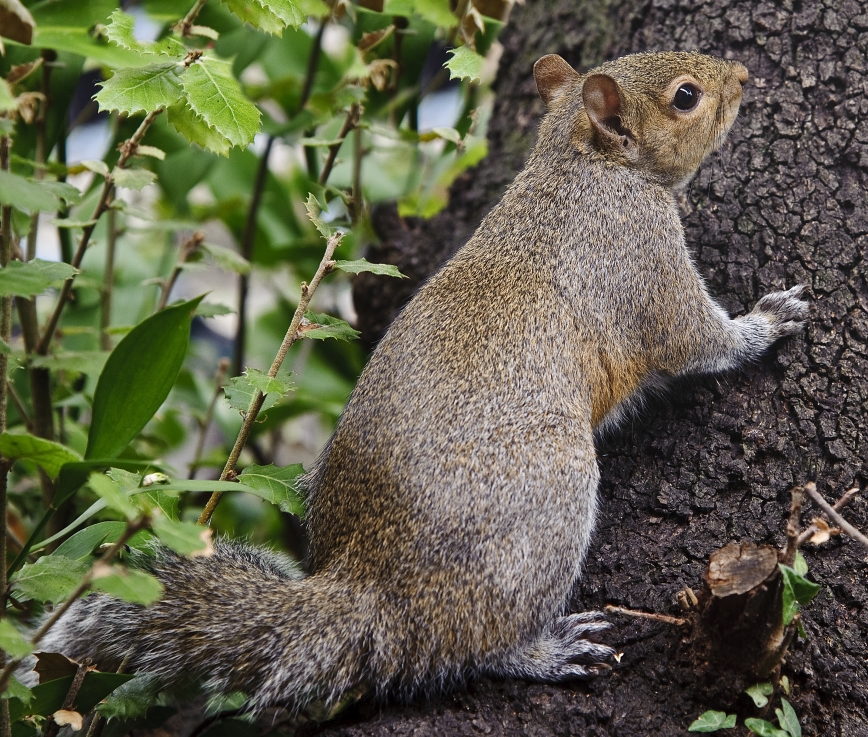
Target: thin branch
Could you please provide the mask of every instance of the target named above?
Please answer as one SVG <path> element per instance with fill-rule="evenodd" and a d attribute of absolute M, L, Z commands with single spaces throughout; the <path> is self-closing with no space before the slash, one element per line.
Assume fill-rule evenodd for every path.
<path fill-rule="evenodd" d="M 200 430 L 194 455 L 189 467 L 188 478 L 191 480 L 195 478 L 204 447 L 207 431 L 210 426 L 213 416 L 216 404 L 222 392 L 229 365 L 229 358 L 222 358 L 219 363 L 218 367 L 214 380 L 215 389 L 205 415 L 200 424 Z"/>
<path fill-rule="evenodd" d="M 338 135 L 335 143 L 329 148 L 329 153 L 323 169 L 319 177 L 318 184 L 324 187 L 329 177 L 339 150 L 346 136 L 358 123 L 361 109 L 358 103 L 353 103 L 351 106 Z"/>
<path fill-rule="evenodd" d="M 7 385 L 6 389 L 8 398 L 11 398 L 16 409 L 28 432 L 32 432 L 32 421 L 23 402 L 11 382 L 7 380 Z"/>
<path fill-rule="evenodd" d="M 200 231 L 195 231 L 188 239 L 183 242 L 174 268 L 168 279 L 163 283 L 161 296 L 155 311 L 158 312 L 165 308 L 172 290 L 182 270 L 182 266 L 201 245 L 204 241 L 205 235 Z"/>
<path fill-rule="evenodd" d="M 321 52 L 322 42 L 326 26 L 327 27 L 328 15 L 321 19 L 320 26 L 313 42 L 310 54 L 304 83 L 298 106 L 298 112 L 301 112 L 309 99 L 313 86 Z"/>
<path fill-rule="evenodd" d="M 99 712 L 94 712 L 90 727 L 89 728 L 86 737 L 100 737 L 101 734 L 106 723 L 105 717 Z M 125 671 L 131 657 L 129 651 L 122 661 L 116 672 L 118 674 L 123 674 Z"/>
<path fill-rule="evenodd" d="M 72 267 L 79 268 L 99 217 L 111 206 L 111 197 L 114 190 L 113 178 L 111 172 L 106 177 L 96 206 L 90 219 L 93 223 L 84 227 L 81 238 L 71 262 Z M 74 277 L 70 277 L 63 285 L 56 305 L 45 327 L 37 351 L 40 355 L 46 355 L 61 315 L 71 291 Z M 155 118 L 161 113 L 162 108 L 149 113 L 142 122 L 132 137 L 120 145 L 121 155 L 115 167 L 123 169 L 129 160 L 135 153 L 139 144 Z"/>
<path fill-rule="evenodd" d="M 91 661 L 89 658 L 85 658 L 78 666 L 74 677 L 61 708 L 63 710 L 70 710 L 74 707 L 75 701 L 86 675 L 90 669 Z M 60 730 L 60 726 L 53 718 L 53 716 L 49 716 L 43 731 L 43 737 L 56 737 Z"/>
<path fill-rule="evenodd" d="M 783 563 L 788 566 L 793 565 L 798 548 L 799 526 L 799 521 L 805 492 L 804 487 L 798 486 L 791 490 L 791 504 L 790 515 L 786 527 L 786 533 L 787 539 L 783 555 Z"/>
<path fill-rule="evenodd" d="M 860 487 L 853 487 L 843 494 L 833 506 L 833 508 L 836 512 L 840 512 L 849 502 L 853 500 L 860 490 Z M 814 522 L 805 529 L 798 537 L 797 544 L 799 548 L 811 538 L 819 529 L 818 525 Z"/>
<path fill-rule="evenodd" d="M 126 527 L 119 538 L 94 564 L 75 589 L 60 606 L 55 609 L 51 615 L 36 632 L 30 640 L 30 646 L 34 648 L 80 596 L 88 590 L 94 579 L 94 573 L 108 564 L 125 545 L 128 540 L 135 534 L 146 527 L 149 521 L 147 516 L 143 516 L 138 519 L 127 522 Z M 10 677 L 14 671 L 24 659 L 18 659 L 10 661 L 0 674 L 0 694 L 6 690 Z"/>
<path fill-rule="evenodd" d="M 107 331 L 111 324 L 112 297 L 113 293 L 115 252 L 117 236 L 117 214 L 114 209 L 110 209 L 107 216 L 108 220 L 107 242 L 104 281 L 101 297 L 100 336 L 100 346 L 102 350 L 109 352 L 112 348 L 112 340 Z"/>
<path fill-rule="evenodd" d="M 627 609 L 622 607 L 611 605 L 607 605 L 603 608 L 606 612 L 625 615 L 628 616 L 653 620 L 677 626 L 683 626 L 688 623 L 688 619 L 674 617 L 667 615 L 659 614 Z"/>
<path fill-rule="evenodd" d="M 361 180 L 362 159 L 364 154 L 363 146 L 362 129 L 356 127 L 353 133 L 354 137 L 354 152 L 351 203 L 351 216 L 353 228 L 355 227 L 360 219 L 363 211 L 363 198 Z"/>
<path fill-rule="evenodd" d="M 208 0 L 197 0 L 194 5 L 187 14 L 175 27 L 175 31 L 183 37 L 188 35 L 198 15 Z"/>
<path fill-rule="evenodd" d="M 816 485 L 812 482 L 805 485 L 805 490 L 815 503 L 821 508 L 828 518 L 838 526 L 844 532 L 859 542 L 868 550 L 868 538 L 861 532 L 844 519 L 817 491 Z"/>
<path fill-rule="evenodd" d="M 302 283 L 301 297 L 289 327 L 268 373 L 268 377 L 275 378 L 289 349 L 298 338 L 298 330 L 313 294 L 325 275 L 334 269 L 333 255 L 343 236 L 338 233 L 329 238 L 323 257 L 315 274 L 309 285 Z M 238 459 L 251 433 L 258 414 L 264 401 L 263 392 L 257 391 L 250 403 L 237 438 L 219 480 L 224 481 L 234 477 Z M 199 519 L 199 524 L 208 524 L 223 492 L 213 492 Z"/>

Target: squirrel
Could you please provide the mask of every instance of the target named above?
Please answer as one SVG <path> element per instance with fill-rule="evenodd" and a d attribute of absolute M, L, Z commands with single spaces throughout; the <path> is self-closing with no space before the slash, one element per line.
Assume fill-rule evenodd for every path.
<path fill-rule="evenodd" d="M 738 112 L 748 73 L 744 65 L 690 51 L 626 55 L 581 75 L 557 54 L 542 57 L 533 70 L 547 113 L 525 167 L 466 244 L 416 293 L 374 350 L 323 453 L 301 481 L 307 498 L 313 573 L 303 578 L 274 553 L 239 543 L 218 540 L 214 555 L 188 560 L 163 550 L 147 565 L 165 585 L 164 598 L 147 608 L 95 594 L 77 602 L 48 635 L 42 645 L 111 668 L 127 658 L 128 670 L 148 671 L 171 681 L 180 673 L 197 676 L 214 692 L 245 692 L 254 711 L 277 705 L 298 709 L 313 702 L 335 705 L 351 693 L 405 696 L 450 687 L 475 674 L 553 682 L 596 675 L 615 651 L 597 640 L 608 625 L 600 612 L 570 613 L 570 602 L 593 531 L 599 481 L 594 435 L 616 424 L 647 389 L 684 375 L 722 372 L 755 360 L 780 338 L 800 331 L 809 312 L 802 285 L 765 295 L 747 315 L 732 319 L 710 296 L 688 253 L 674 193 L 723 142 Z"/>

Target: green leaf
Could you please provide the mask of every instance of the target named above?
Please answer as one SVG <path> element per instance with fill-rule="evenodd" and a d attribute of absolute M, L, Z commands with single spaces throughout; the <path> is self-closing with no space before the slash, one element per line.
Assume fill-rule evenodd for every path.
<path fill-rule="evenodd" d="M 55 181 L 42 181 L 40 185 L 71 205 L 79 205 L 83 198 L 82 194 L 78 188 L 65 182 Z"/>
<path fill-rule="evenodd" d="M 408 278 L 400 272 L 396 266 L 388 264 L 376 264 L 368 262 L 364 257 L 360 259 L 351 261 L 337 260 L 333 267 L 348 273 L 357 274 L 364 272 L 368 272 L 379 275 L 384 275 L 401 278 Z"/>
<path fill-rule="evenodd" d="M 750 696 L 758 708 L 762 708 L 768 704 L 768 698 L 773 692 L 774 688 L 772 684 L 767 682 L 763 682 L 754 685 L 746 689 L 745 688 L 745 693 Z"/>
<path fill-rule="evenodd" d="M 228 306 L 220 304 L 203 302 L 198 306 L 195 315 L 207 318 L 235 313 L 234 309 Z"/>
<path fill-rule="evenodd" d="M 135 18 L 117 8 L 111 15 L 105 31 L 107 38 L 116 44 L 124 48 L 144 54 L 160 54 L 183 58 L 187 52 L 186 46 L 173 36 L 168 36 L 156 41 L 140 41 L 135 38 Z"/>
<path fill-rule="evenodd" d="M 189 341 L 190 327 L 193 314 L 202 297 L 165 309 L 149 317 L 130 331 L 113 350 L 99 378 L 94 395 L 92 417 L 85 459 L 115 457 L 135 438 L 157 411 L 168 395 L 182 365 Z"/>
<path fill-rule="evenodd" d="M 81 560 L 89 558 L 96 548 L 106 542 L 115 542 L 126 529 L 126 523 L 118 521 L 103 521 L 95 524 L 76 533 L 70 537 L 55 550 L 52 555 L 64 557 L 76 560 Z"/>
<path fill-rule="evenodd" d="M 16 434 L 5 432 L 0 437 L 0 454 L 6 458 L 20 460 L 29 460 L 34 462 L 42 468 L 51 479 L 56 478 L 64 464 L 81 460 L 80 456 L 64 446 L 57 443 L 33 436 L 26 433 Z"/>
<path fill-rule="evenodd" d="M 341 319 L 325 314 L 307 313 L 306 317 L 311 324 L 300 327 L 298 332 L 303 338 L 321 339 L 333 338 L 347 341 L 357 339 L 360 334 L 347 323 Z"/>
<path fill-rule="evenodd" d="M 65 600 L 79 585 L 90 568 L 87 563 L 55 555 L 42 557 L 32 564 L 26 564 L 12 576 L 12 588 L 22 597 L 41 602 L 58 603 Z"/>
<path fill-rule="evenodd" d="M 53 372 L 63 371 L 73 374 L 82 374 L 94 376 L 98 376 L 103 369 L 110 354 L 106 351 L 69 351 L 54 355 L 40 356 L 36 355 L 32 356 L 30 362 L 32 367 L 45 368 Z"/>
<path fill-rule="evenodd" d="M 182 103 L 174 105 L 168 108 L 167 115 L 169 123 L 190 142 L 224 157 L 228 155 L 233 143 L 214 128 L 208 125 L 203 118 L 196 114 L 193 110 Z"/>
<path fill-rule="evenodd" d="M 156 601 L 162 596 L 163 586 L 154 576 L 143 571 L 128 569 L 122 566 L 106 567 L 106 575 L 93 578 L 92 588 L 130 603 L 148 605 Z"/>
<path fill-rule="evenodd" d="M 156 697 L 161 688 L 161 680 L 152 674 L 139 671 L 133 679 L 126 682 L 114 691 L 100 704 L 96 707 L 96 711 L 105 718 L 131 719 L 146 715 L 147 710 L 155 703 Z"/>
<path fill-rule="evenodd" d="M 13 206 L 30 214 L 41 211 L 54 211 L 59 209 L 61 205 L 60 199 L 54 194 L 39 183 L 27 179 L 5 170 L 0 170 L 0 203 Z"/>
<path fill-rule="evenodd" d="M 100 111 L 117 111 L 129 114 L 140 112 L 147 112 L 172 105 L 180 100 L 183 94 L 181 73 L 184 67 L 175 62 L 160 62 L 137 68 L 116 70 L 111 78 L 101 83 L 101 90 L 95 95 Z"/>
<path fill-rule="evenodd" d="M 257 0 L 222 0 L 232 13 L 253 27 L 273 35 L 281 36 L 286 24 L 272 11 Z"/>
<path fill-rule="evenodd" d="M 798 604 L 807 604 L 820 592 L 821 586 L 808 580 L 793 569 L 782 564 L 777 564 L 782 573 L 784 586 L 782 594 L 783 600 L 783 622 L 785 626 L 790 624 L 798 609 Z"/>
<path fill-rule="evenodd" d="M 200 248 L 212 258 L 216 265 L 225 270 L 244 275 L 250 272 L 251 265 L 244 257 L 232 249 L 208 243 L 203 243 Z"/>
<path fill-rule="evenodd" d="M 10 677 L 8 686 L 6 690 L 3 694 L 3 698 L 14 699 L 19 700 L 24 707 L 30 704 L 33 698 L 32 690 L 24 686 L 14 675 Z"/>
<path fill-rule="evenodd" d="M 51 286 L 62 284 L 65 280 L 78 273 L 78 270 L 66 263 L 46 261 L 39 259 L 34 259 L 28 262 L 16 261 L 10 261 L 5 268 L 0 269 L 0 296 L 31 296 L 40 294 Z"/>
<path fill-rule="evenodd" d="M 17 109 L 17 103 L 9 85 L 5 80 L 0 79 L 0 112 L 8 112 Z M 2 0 L 0 0 L 0 16 L 2 16 Z"/>
<path fill-rule="evenodd" d="M 82 160 L 80 163 L 84 168 L 101 176 L 106 177 L 110 171 L 108 165 L 104 162 L 100 160 Z"/>
<path fill-rule="evenodd" d="M 188 556 L 198 551 L 203 551 L 209 546 L 211 529 L 192 522 L 182 522 L 174 521 L 163 516 L 158 516 L 153 519 L 152 530 L 162 543 L 180 555 Z"/>
<path fill-rule="evenodd" d="M 93 473 L 89 479 L 89 485 L 100 498 L 105 501 L 107 506 L 120 514 L 128 520 L 133 520 L 138 518 L 140 514 L 139 510 L 131 503 L 118 484 L 104 474 L 98 473 Z"/>
<path fill-rule="evenodd" d="M 154 182 L 157 179 L 156 174 L 146 169 L 121 169 L 115 168 L 113 175 L 113 180 L 117 186 L 136 190 L 140 190 Z"/>
<path fill-rule="evenodd" d="M 224 394 L 231 408 L 246 412 L 257 391 L 261 391 L 265 396 L 261 411 L 271 408 L 287 393 L 294 387 L 290 380 L 288 372 L 279 372 L 277 378 L 272 378 L 259 370 L 247 368 L 243 376 L 231 378 L 224 388 Z"/>
<path fill-rule="evenodd" d="M 787 733 L 778 729 L 772 724 L 766 720 L 754 718 L 749 718 L 745 720 L 745 726 L 753 732 L 761 737 L 790 737 Z"/>
<path fill-rule="evenodd" d="M 251 465 L 245 468 L 239 476 L 239 481 L 255 490 L 255 494 L 277 506 L 284 512 L 291 513 L 304 517 L 305 506 L 297 487 L 297 479 L 305 472 L 301 464 L 295 464 L 284 467 L 278 467 L 270 464 L 266 466 Z"/>
<path fill-rule="evenodd" d="M 450 28 L 458 24 L 458 18 L 450 11 L 450 5 L 448 0 L 415 0 L 415 12 L 429 22 L 436 26 L 446 28 Z"/>
<path fill-rule="evenodd" d="M 790 690 L 790 685 L 788 677 L 784 674 L 780 679 L 780 684 L 784 692 L 789 696 Z"/>
<path fill-rule="evenodd" d="M 326 238 L 330 238 L 334 234 L 335 230 L 326 225 L 320 216 L 321 208 L 319 203 L 314 195 L 310 193 L 305 203 L 305 207 L 309 218 L 321 235 Z"/>
<path fill-rule="evenodd" d="M 467 46 L 462 46 L 455 49 L 449 49 L 448 51 L 452 56 L 443 66 L 449 70 L 450 74 L 450 79 L 469 79 L 472 81 L 480 81 L 480 77 L 482 70 L 484 61 L 484 57 L 478 54 Z"/>
<path fill-rule="evenodd" d="M 710 710 L 703 713 L 688 727 L 688 732 L 698 732 L 709 733 L 718 731 L 720 729 L 735 727 L 736 715 L 728 715 L 724 712 Z"/>
<path fill-rule="evenodd" d="M 779 724 L 791 737 L 802 737 L 802 729 L 797 716 L 792 706 L 786 699 L 782 698 L 782 709 L 775 709 Z"/>
<path fill-rule="evenodd" d="M 14 722 L 24 715 L 35 715 L 48 716 L 62 707 L 72 683 L 74 676 L 68 676 L 40 684 L 32 688 L 33 699 L 27 706 L 14 702 L 10 702 L 10 721 Z M 134 677 L 130 674 L 105 673 L 92 671 L 86 674 L 76 698 L 75 706 L 80 713 L 86 714 L 118 687 Z"/>
<path fill-rule="evenodd" d="M 307 14 L 301 6 L 301 3 L 296 0 L 259 0 L 259 2 L 273 12 L 284 24 L 297 29 L 307 20 Z"/>
<path fill-rule="evenodd" d="M 32 652 L 32 648 L 23 635 L 19 632 L 8 618 L 0 619 L 0 647 L 11 659 L 19 659 L 24 657 Z"/>
<path fill-rule="evenodd" d="M 806 561 L 804 557 L 800 551 L 796 551 L 796 553 L 793 568 L 798 575 L 805 576 L 808 572 L 808 566 Z"/>
<path fill-rule="evenodd" d="M 212 126 L 235 146 L 246 146 L 251 143 L 259 129 L 260 121 L 259 111 L 244 95 L 239 84 L 232 74 L 230 62 L 207 56 L 203 56 L 188 68 L 182 79 L 182 84 L 190 106 L 208 125 Z"/>

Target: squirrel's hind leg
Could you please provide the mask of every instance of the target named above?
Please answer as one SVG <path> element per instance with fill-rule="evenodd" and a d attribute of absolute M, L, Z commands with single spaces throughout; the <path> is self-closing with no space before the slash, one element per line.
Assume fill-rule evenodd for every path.
<path fill-rule="evenodd" d="M 494 675 L 546 682 L 555 682 L 592 677 L 609 668 L 606 662 L 615 654 L 615 650 L 609 646 L 592 641 L 589 637 L 605 630 L 611 626 L 605 619 L 603 613 L 594 611 L 558 617 L 539 638 L 512 652 L 487 672 Z"/>

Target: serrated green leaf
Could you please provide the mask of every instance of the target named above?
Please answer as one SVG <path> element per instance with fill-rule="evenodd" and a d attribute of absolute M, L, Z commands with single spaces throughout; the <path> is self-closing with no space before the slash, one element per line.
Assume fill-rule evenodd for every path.
<path fill-rule="evenodd" d="M 58 228 L 70 229 L 90 227 L 98 222 L 97 220 L 73 220 L 66 218 L 56 218 L 49 221 L 49 224 L 53 225 Z"/>
<path fill-rule="evenodd" d="M 65 182 L 55 181 L 44 181 L 40 183 L 42 187 L 48 190 L 71 205 L 79 205 L 83 198 L 82 194 L 78 188 Z"/>
<path fill-rule="evenodd" d="M 29 214 L 37 212 L 58 210 L 61 205 L 60 199 L 52 192 L 40 183 L 29 180 L 5 170 L 0 170 L 0 203 L 13 206 Z"/>
<path fill-rule="evenodd" d="M 360 259 L 351 261 L 337 260 L 335 263 L 334 268 L 348 273 L 357 274 L 364 272 L 368 272 L 379 275 L 384 275 L 401 278 L 408 278 L 400 272 L 396 266 L 389 264 L 377 264 L 368 262 L 364 257 Z"/>
<path fill-rule="evenodd" d="M 753 732 L 761 737 L 789 737 L 787 733 L 778 729 L 772 724 L 766 720 L 754 718 L 749 718 L 745 720 L 745 726 Z"/>
<path fill-rule="evenodd" d="M 156 697 L 161 688 L 162 682 L 157 676 L 143 672 L 138 672 L 132 680 L 128 681 L 112 692 L 104 701 L 96 707 L 96 711 L 105 718 L 132 719 L 145 715 L 148 709 L 154 705 Z"/>
<path fill-rule="evenodd" d="M 438 127 L 424 132 L 419 135 L 419 140 L 424 142 L 439 139 L 445 140 L 458 145 L 462 144 L 463 140 L 460 133 L 455 128 Z"/>
<path fill-rule="evenodd" d="M 114 458 L 135 438 L 160 407 L 171 389 L 182 365 L 189 341 L 191 319 L 201 297 L 165 309 L 147 318 L 128 333 L 113 350 L 99 378 L 94 395 L 92 417 L 85 459 Z"/>
<path fill-rule="evenodd" d="M 108 165 L 104 162 L 100 160 L 83 160 L 79 164 L 88 170 L 89 170 L 104 177 L 106 177 L 110 171 Z"/>
<path fill-rule="evenodd" d="M 783 622 L 785 626 L 790 624 L 799 608 L 799 604 L 806 604 L 813 600 L 822 587 L 808 580 L 793 569 L 782 564 L 777 564 L 783 576 L 783 589 L 782 593 L 783 603 Z"/>
<path fill-rule="evenodd" d="M 762 708 L 768 704 L 768 697 L 773 693 L 774 689 L 773 684 L 766 682 L 755 684 L 744 690 L 745 692 L 754 702 L 758 708 Z"/>
<path fill-rule="evenodd" d="M 305 202 L 305 207 L 310 220 L 323 237 L 329 238 L 333 235 L 335 230 L 326 225 L 320 216 L 321 208 L 319 203 L 314 195 L 311 192 Z"/>
<path fill-rule="evenodd" d="M 186 55 L 187 49 L 178 39 L 171 35 L 156 41 L 138 41 L 135 36 L 135 18 L 127 14 L 120 9 L 116 9 L 111 15 L 105 31 L 107 38 L 121 47 L 144 54 L 152 54 L 167 55 L 182 58 Z"/>
<path fill-rule="evenodd" d="M 154 576 L 143 571 L 129 569 L 122 566 L 113 566 L 110 574 L 94 579 L 92 588 L 130 603 L 148 605 L 156 601 L 162 596 L 163 586 Z"/>
<path fill-rule="evenodd" d="M 448 0 L 415 0 L 415 4 L 414 8 L 416 13 L 429 22 L 436 26 L 446 28 L 450 28 L 458 24 L 458 18 L 450 11 L 450 5 Z"/>
<path fill-rule="evenodd" d="M 12 588 L 19 596 L 41 602 L 58 603 L 65 600 L 79 585 L 90 568 L 87 563 L 60 556 L 51 555 L 42 557 L 32 564 L 26 564 L 12 576 Z"/>
<path fill-rule="evenodd" d="M 69 558 L 75 560 L 83 560 L 90 557 L 97 547 L 108 541 L 113 542 L 117 540 L 126 528 L 126 523 L 118 521 L 99 522 L 72 535 L 54 551 L 53 555 Z"/>
<path fill-rule="evenodd" d="M 479 81 L 485 59 L 467 46 L 462 46 L 455 49 L 449 49 L 448 51 L 452 56 L 443 66 L 449 70 L 450 74 L 450 79 L 467 79 Z"/>
<path fill-rule="evenodd" d="M 244 95 L 239 84 L 232 74 L 230 62 L 206 55 L 190 66 L 182 78 L 182 84 L 190 106 L 208 125 L 212 126 L 235 146 L 246 146 L 251 143 L 259 129 L 260 121 L 259 110 Z"/>
<path fill-rule="evenodd" d="M 800 551 L 796 551 L 793 568 L 799 575 L 804 576 L 808 573 L 808 566 L 806 561 L 804 557 Z"/>
<path fill-rule="evenodd" d="M 136 190 L 140 190 L 154 182 L 156 179 L 156 174 L 147 169 L 121 169 L 115 168 L 113 175 L 113 179 L 116 186 Z"/>
<path fill-rule="evenodd" d="M 782 698 L 782 709 L 775 709 L 779 724 L 791 737 L 802 737 L 802 729 L 795 711 L 791 705 L 786 699 Z"/>
<path fill-rule="evenodd" d="M 63 371 L 74 374 L 83 374 L 97 377 L 103 369 L 110 354 L 106 351 L 69 351 L 55 355 L 39 356 L 33 355 L 29 363 L 32 367 L 45 368 L 53 372 Z"/>
<path fill-rule="evenodd" d="M 228 306 L 220 304 L 202 302 L 197 308 L 195 314 L 198 316 L 206 318 L 225 315 L 235 313 L 234 309 Z"/>
<path fill-rule="evenodd" d="M 190 142 L 221 156 L 227 157 L 232 146 L 231 141 L 209 125 L 189 107 L 184 102 L 170 107 L 167 111 L 167 117 L 170 124 Z"/>
<path fill-rule="evenodd" d="M 357 339 L 360 333 L 343 320 L 326 314 L 307 313 L 305 317 L 312 323 L 300 328 L 299 332 L 302 337 L 321 340 L 331 338 L 348 341 Z"/>
<path fill-rule="evenodd" d="M 32 647 L 24 637 L 17 629 L 7 617 L 0 620 L 0 647 L 11 659 L 19 659 L 24 657 L 32 652 Z"/>
<path fill-rule="evenodd" d="M 6 80 L 0 79 L 0 112 L 8 112 L 17 109 L 17 103 L 9 85 Z M 2 7 L 2 3 L 0 3 L 0 16 L 3 12 Z"/>
<path fill-rule="evenodd" d="M 167 154 L 163 150 L 153 146 L 147 145 L 138 145 L 136 149 L 136 156 L 149 156 L 157 159 L 161 161 L 165 160 Z"/>
<path fill-rule="evenodd" d="M 284 467 L 278 467 L 271 464 L 266 466 L 251 465 L 244 469 L 239 476 L 239 481 L 255 490 L 258 496 L 278 506 L 284 512 L 291 513 L 304 517 L 305 506 L 297 487 L 297 479 L 305 472 L 301 464 L 295 464 Z"/>
<path fill-rule="evenodd" d="M 34 696 L 31 690 L 25 686 L 14 676 L 11 676 L 6 690 L 2 695 L 3 698 L 12 699 L 16 699 L 21 702 L 22 706 L 25 707 L 30 704 Z"/>
<path fill-rule="evenodd" d="M 93 473 L 89 479 L 89 485 L 98 496 L 105 502 L 107 506 L 120 514 L 128 520 L 134 520 L 140 515 L 139 510 L 131 503 L 118 484 L 104 474 L 100 473 Z"/>
<path fill-rule="evenodd" d="M 286 24 L 270 9 L 257 0 L 222 0 L 229 10 L 244 22 L 260 30 L 273 35 L 281 36 Z"/>
<path fill-rule="evenodd" d="M 224 394 L 231 408 L 246 412 L 256 392 L 261 391 L 264 395 L 264 401 L 260 411 L 264 411 L 272 407 L 289 391 L 293 388 L 293 384 L 289 379 L 289 373 L 280 372 L 277 378 L 273 379 L 263 372 L 255 369 L 247 368 L 243 376 L 232 378 L 224 388 Z"/>
<path fill-rule="evenodd" d="M 129 114 L 146 111 L 147 112 L 172 105 L 179 101 L 183 95 L 182 82 L 183 65 L 173 62 L 160 62 L 137 68 L 117 69 L 111 78 L 101 84 L 101 89 L 95 96 L 101 111 L 117 111 Z"/>
<path fill-rule="evenodd" d="M 174 521 L 163 516 L 154 517 L 152 528 L 154 533 L 162 543 L 180 555 L 188 556 L 198 551 L 203 551 L 208 547 L 209 541 L 210 529 L 193 522 L 184 522 Z"/>
<path fill-rule="evenodd" d="M 81 460 L 77 453 L 58 443 L 33 436 L 26 433 L 16 433 L 4 432 L 0 437 L 0 455 L 8 459 L 27 460 L 34 462 L 42 468 L 51 479 L 56 478 L 64 464 Z"/>
<path fill-rule="evenodd" d="M 232 249 L 208 243 L 203 243 L 200 248 L 209 255 L 214 261 L 216 265 L 225 270 L 244 275 L 250 272 L 251 265 L 244 257 Z"/>
<path fill-rule="evenodd" d="M 0 272 L 0 296 L 31 296 L 40 294 L 51 286 L 59 286 L 67 279 L 80 272 L 67 263 L 46 261 L 39 259 L 34 259 L 27 262 L 11 261 Z"/>
<path fill-rule="evenodd" d="M 721 729 L 730 728 L 735 726 L 736 715 L 728 715 L 724 712 L 710 710 L 703 713 L 687 728 L 689 732 L 711 733 Z"/>
<path fill-rule="evenodd" d="M 307 14 L 303 9 L 297 0 L 259 0 L 262 4 L 274 13 L 284 24 L 297 29 L 307 20 Z"/>

